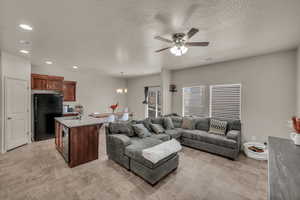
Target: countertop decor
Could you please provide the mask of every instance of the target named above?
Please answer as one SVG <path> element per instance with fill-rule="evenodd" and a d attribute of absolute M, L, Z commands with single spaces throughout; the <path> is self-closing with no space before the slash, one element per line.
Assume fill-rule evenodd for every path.
<path fill-rule="evenodd" d="M 118 107 L 118 102 L 115 104 L 113 104 L 109 107 L 111 108 L 113 113 L 115 112 L 115 111 Z"/>

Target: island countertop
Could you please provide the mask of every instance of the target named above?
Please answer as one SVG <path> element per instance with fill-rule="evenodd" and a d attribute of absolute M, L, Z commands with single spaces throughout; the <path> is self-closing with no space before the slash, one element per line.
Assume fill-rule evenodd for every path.
<path fill-rule="evenodd" d="M 300 146 L 296 146 L 292 141 L 292 140 L 274 137 L 268 137 L 269 145 L 269 156 L 268 163 L 269 195 L 268 193 L 269 200 L 300 200 L 300 192 L 299 188 L 300 184 Z"/>
<path fill-rule="evenodd" d="M 70 116 L 72 117 L 56 117 L 55 120 L 64 125 L 68 127 L 69 128 L 71 128 L 83 126 L 96 125 L 110 122 L 111 121 L 107 118 L 97 118 L 86 116 L 84 116 L 80 119 L 76 118 L 78 117 Z"/>

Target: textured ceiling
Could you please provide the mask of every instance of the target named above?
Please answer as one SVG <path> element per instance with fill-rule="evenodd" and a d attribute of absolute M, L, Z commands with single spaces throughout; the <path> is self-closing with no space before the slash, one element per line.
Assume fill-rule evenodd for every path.
<path fill-rule="evenodd" d="M 284 49 L 296 48 L 300 41 L 300 0 L 164 0 L 31 0 L 0 0 L 0 41 L 1 49 L 18 54 L 18 50 L 22 48 L 29 48 L 31 52 L 30 58 L 33 64 L 42 67 L 60 67 L 69 68 L 73 65 L 78 65 L 81 70 L 96 70 L 100 72 L 117 75 L 122 71 L 127 75 L 132 76 L 159 72 L 162 67 L 176 69 L 195 66 L 267 53 Z M 186 31 L 193 26 L 201 30 L 191 41 L 210 41 L 210 47 L 191 47 L 187 54 L 181 57 L 172 56 L 168 51 L 158 54 L 153 51 L 168 45 L 152 38 L 158 34 L 170 38 L 172 32 Z M 30 32 L 21 31 L 17 27 L 19 23 L 26 23 L 34 26 L 34 31 Z M 31 45 L 23 45 L 19 43 L 20 39 L 30 41 Z M 48 59 L 54 61 L 54 65 L 48 66 L 43 63 Z"/>

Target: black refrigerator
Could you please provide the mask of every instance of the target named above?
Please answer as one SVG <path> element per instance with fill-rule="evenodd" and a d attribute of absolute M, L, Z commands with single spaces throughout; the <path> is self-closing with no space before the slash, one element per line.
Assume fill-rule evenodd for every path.
<path fill-rule="evenodd" d="M 63 96 L 60 94 L 35 94 L 33 95 L 34 113 L 34 140 L 37 141 L 53 138 L 55 137 L 55 122 L 54 118 L 63 116 Z"/>

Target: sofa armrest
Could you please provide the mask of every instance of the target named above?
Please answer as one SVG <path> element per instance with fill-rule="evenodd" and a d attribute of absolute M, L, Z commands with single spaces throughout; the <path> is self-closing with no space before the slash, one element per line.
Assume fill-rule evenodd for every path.
<path fill-rule="evenodd" d="M 110 140 L 114 142 L 115 144 L 119 144 L 121 146 L 125 147 L 131 144 L 131 141 L 129 137 L 123 134 L 111 134 L 113 135 L 109 135 L 108 138 Z"/>
<path fill-rule="evenodd" d="M 237 130 L 231 130 L 227 133 L 226 138 L 235 140 L 237 143 L 238 153 L 241 149 L 241 145 L 242 137 L 241 139 L 242 135 L 241 137 L 241 131 Z"/>
<path fill-rule="evenodd" d="M 130 138 L 127 135 L 123 134 L 111 134 L 106 136 L 106 148 L 107 154 L 109 159 L 113 160 L 118 163 L 125 167 L 127 169 L 129 169 L 129 159 L 125 154 L 125 148 L 132 143 L 131 142 Z"/>
<path fill-rule="evenodd" d="M 231 130 L 227 132 L 226 137 L 226 138 L 236 140 L 234 141 L 238 141 L 239 140 L 241 136 L 241 132 L 237 130 Z"/>

